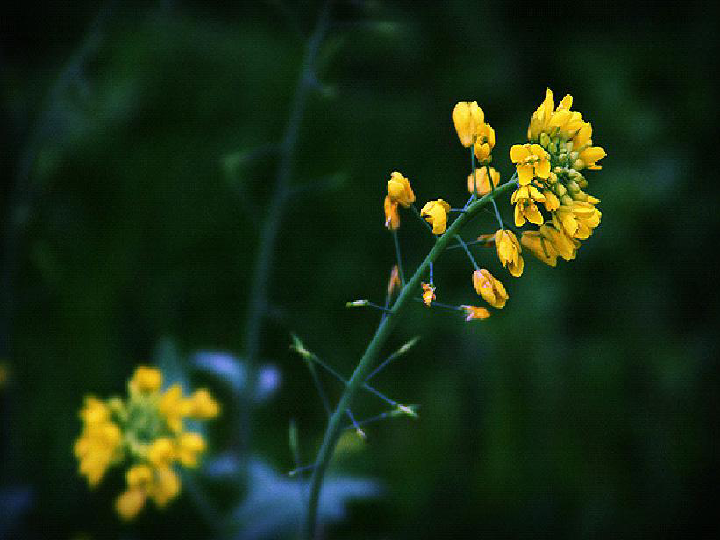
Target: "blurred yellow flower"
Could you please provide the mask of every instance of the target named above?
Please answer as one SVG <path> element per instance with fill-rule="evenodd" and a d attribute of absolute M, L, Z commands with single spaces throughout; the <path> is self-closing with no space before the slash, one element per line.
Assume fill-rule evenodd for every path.
<path fill-rule="evenodd" d="M 174 385 L 164 392 L 160 391 L 163 378 L 159 369 L 140 365 L 128 382 L 128 396 L 125 400 L 116 397 L 103 401 L 88 395 L 80 414 L 84 428 L 75 443 L 74 452 L 79 461 L 79 473 L 86 477 L 90 486 L 94 487 L 101 481 L 108 468 L 122 462 L 128 465 L 125 476 L 127 489 L 114 501 L 117 514 L 124 520 L 133 519 L 142 509 L 149 497 L 161 508 L 178 495 L 181 488 L 180 478 L 174 468 L 176 464 L 194 468 L 207 445 L 201 434 L 184 430 L 183 422 L 185 418 L 204 420 L 213 418 L 220 413 L 220 406 L 206 389 L 199 389 L 189 397 L 184 397 L 180 385 Z"/>
<path fill-rule="evenodd" d="M 499 280 L 495 279 L 489 271 L 485 269 L 479 269 L 474 272 L 473 277 L 473 284 L 476 291 L 487 302 L 492 306 L 500 309 L 504 307 L 509 297 L 503 285 Z"/>
<path fill-rule="evenodd" d="M 557 261 L 557 252 L 551 243 L 538 231 L 524 231 L 521 238 L 521 245 L 529 250 L 533 255 L 546 264 L 555 268 Z"/>
<path fill-rule="evenodd" d="M 425 218 L 431 225 L 433 234 L 437 235 L 442 234 L 446 231 L 447 219 L 447 214 L 451 208 L 449 204 L 441 199 L 429 202 L 425 204 L 421 211 L 421 216 Z"/>

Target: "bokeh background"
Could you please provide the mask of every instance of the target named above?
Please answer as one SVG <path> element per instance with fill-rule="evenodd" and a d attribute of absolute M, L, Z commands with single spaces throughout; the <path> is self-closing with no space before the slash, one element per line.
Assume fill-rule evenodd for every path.
<path fill-rule="evenodd" d="M 629 3 L 339 2 L 334 5 L 297 143 L 291 183 L 299 188 L 285 207 L 267 281 L 269 303 L 261 334 L 258 364 L 273 366 L 281 381 L 272 398 L 251 407 L 234 398 L 221 381 L 192 369 L 198 351 L 224 351 L 241 359 L 259 237 L 278 172 L 277 144 L 285 131 L 305 48 L 321 4 L 280 0 L 254 3 L 156 2 L 34 2 L 6 5 L 0 17 L 2 84 L 2 249 L 0 535 L 9 538 L 205 538 L 243 534 L 242 528 L 221 531 L 187 490 L 163 513 L 150 508 L 132 525 L 122 525 L 111 510 L 121 476 L 92 492 L 77 472 L 72 452 L 83 395 L 121 393 L 134 367 L 171 350 L 192 380 L 209 385 L 225 403 L 225 414 L 210 431 L 209 459 L 233 451 L 237 432 L 252 433 L 250 452 L 280 476 L 295 466 L 288 442 L 289 421 L 297 423 L 302 462 L 310 462 L 322 435 L 326 416 L 303 362 L 288 350 L 291 331 L 341 372 L 349 375 L 376 327 L 378 312 L 344 309 L 345 301 L 366 297 L 381 303 L 395 250 L 383 223 L 382 201 L 389 172 L 399 170 L 409 177 L 420 202 L 441 197 L 458 206 L 465 202 L 468 155 L 458 142 L 449 116 L 455 101 L 477 99 L 498 134 L 493 165 L 510 177 L 509 145 L 523 141 L 529 117 L 550 86 L 559 98 L 569 92 L 608 154 L 602 171 L 589 173 L 589 192 L 602 199 L 603 222 L 572 262 L 549 268 L 528 256 L 522 279 L 511 279 L 491 251 L 476 250 L 481 262 L 505 282 L 511 297 L 507 307 L 485 322 L 465 323 L 459 315 L 416 307 L 397 330 L 386 352 L 419 334 L 423 340 L 374 382 L 397 401 L 420 405 L 420 420 L 394 419 L 367 426 L 367 442 L 348 445 L 334 472 L 376 481 L 381 493 L 348 503 L 343 517 L 325 530 L 328 538 L 428 539 L 473 537 L 714 537 L 718 494 L 718 290 L 714 267 L 718 236 L 717 105 L 718 8 L 709 3 Z M 435 268 L 440 301 L 476 304 L 469 265 L 459 251 L 450 251 Z M 431 241 L 409 212 L 399 232 L 408 270 L 420 262 Z M 211 504 L 225 514 L 244 502 L 249 486 L 205 478 Z M 367 393 L 353 407 L 358 419 L 386 410 Z M 489 215 L 477 222 L 477 233 L 495 230 Z M 238 430 L 237 419 L 252 421 L 252 429 Z M 334 400 L 340 388 L 322 379 Z M 294 529 L 269 537 L 294 538 Z M 510 218 L 509 199 L 499 207 Z"/>

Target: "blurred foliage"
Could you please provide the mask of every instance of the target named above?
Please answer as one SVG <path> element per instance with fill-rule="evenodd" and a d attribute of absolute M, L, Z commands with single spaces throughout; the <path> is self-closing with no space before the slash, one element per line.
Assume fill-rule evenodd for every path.
<path fill-rule="evenodd" d="M 310 462 L 324 428 L 325 414 L 303 362 L 287 350 L 295 330 L 313 351 L 346 375 L 353 368 L 377 324 L 378 314 L 344 307 L 351 298 L 382 299 L 395 250 L 383 224 L 382 200 L 389 171 L 399 170 L 409 177 L 420 201 L 441 197 L 458 205 L 466 199 L 467 154 L 457 142 L 449 115 L 456 100 L 478 100 L 498 135 L 494 164 L 506 179 L 511 171 L 508 148 L 523 139 L 529 118 L 549 85 L 558 95 L 573 94 L 576 108 L 594 125 L 594 140 L 608 151 L 603 170 L 590 176 L 590 191 L 602 200 L 603 222 L 573 262 L 551 269 L 531 260 L 521 280 L 504 279 L 511 298 L 506 308 L 483 323 L 465 324 L 461 318 L 419 308 L 401 324 L 390 348 L 422 334 L 420 345 L 375 380 L 379 388 L 401 402 L 421 404 L 419 422 L 393 421 L 370 427 L 364 449 L 338 465 L 345 471 L 383 479 L 383 496 L 353 506 L 348 518 L 328 534 L 334 538 L 431 538 L 480 534 L 511 537 L 678 537 L 703 527 L 703 537 L 715 531 L 718 470 L 718 297 L 710 257 L 720 228 L 714 172 L 718 87 L 709 65 L 718 52 L 718 8 L 712 3 L 562 3 L 522 5 L 449 1 L 434 3 L 359 1 L 335 5 L 331 32 L 323 46 L 320 74 L 300 134 L 294 185 L 323 185 L 296 195 L 284 216 L 270 283 L 271 310 L 263 331 L 262 362 L 277 366 L 284 382 L 275 398 L 254 410 L 253 452 L 281 472 L 295 467 L 287 441 L 288 421 L 297 420 L 301 458 Z M 139 2 L 108 4 L 89 2 L 13 4 L 0 19 L 4 180 L 0 200 L 5 239 L 2 263 L 12 270 L 2 284 L 2 354 L 10 377 L 0 389 L 2 412 L 1 525 L 18 538 L 207 537 L 213 527 L 186 493 L 165 512 L 149 512 L 129 528 L 119 524 L 110 504 L 121 479 L 90 492 L 77 473 L 71 445 L 81 426 L 76 415 L 85 393 L 118 394 L 136 363 L 150 361 L 161 337 L 172 336 L 181 355 L 209 349 L 242 352 L 244 320 L 260 225 L 278 171 L 274 151 L 287 119 L 305 42 L 318 10 L 317 3 L 272 1 L 255 3 Z M 468 265 L 459 251 L 450 252 L 436 267 L 438 300 L 466 304 L 474 297 Z M 419 262 L 431 243 L 408 213 L 399 232 L 408 269 Z M 231 439 L 233 414 L 220 420 L 211 452 Z M 382 405 L 365 395 L 353 409 L 358 418 L 376 414 Z M 492 252 L 480 257 L 496 276 L 505 276 Z M 494 230 L 489 216 L 478 233 Z"/>

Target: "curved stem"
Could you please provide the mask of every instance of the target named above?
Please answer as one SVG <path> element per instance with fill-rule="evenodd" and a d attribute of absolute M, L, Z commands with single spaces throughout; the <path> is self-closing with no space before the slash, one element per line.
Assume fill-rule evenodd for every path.
<path fill-rule="evenodd" d="M 318 507 L 323 480 L 342 428 L 342 420 L 356 393 L 362 386 L 379 356 L 386 341 L 397 324 L 400 315 L 419 288 L 422 279 L 432 264 L 459 232 L 464 224 L 489 203 L 515 186 L 513 182 L 508 182 L 470 205 L 465 213 L 461 214 L 438 240 L 414 274 L 403 288 L 389 315 L 378 328 L 347 384 L 341 397 L 330 419 L 324 435 L 323 441 L 317 456 L 311 480 L 309 505 L 306 526 L 308 540 L 313 540 L 316 532 Z"/>

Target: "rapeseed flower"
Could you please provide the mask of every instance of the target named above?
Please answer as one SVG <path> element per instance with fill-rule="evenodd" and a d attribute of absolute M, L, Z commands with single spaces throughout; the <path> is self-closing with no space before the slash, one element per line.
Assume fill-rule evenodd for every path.
<path fill-rule="evenodd" d="M 518 177 L 518 181 L 521 186 L 526 186 L 532 181 L 535 176 L 543 179 L 549 178 L 551 167 L 549 154 L 538 144 L 526 144 L 522 145 L 516 144 L 511 147 L 510 153 L 511 161 L 516 164 Z"/>
<path fill-rule="evenodd" d="M 425 218 L 432 227 L 432 233 L 437 235 L 442 234 L 446 231 L 447 221 L 447 214 L 451 208 L 449 204 L 441 199 L 429 202 L 425 204 L 421 211 L 421 216 Z"/>
<path fill-rule="evenodd" d="M 521 277 L 524 267 L 524 261 L 521 254 L 522 249 L 514 233 L 511 231 L 500 229 L 495 233 L 495 242 L 497 254 L 499 259 L 505 267 L 507 267 L 511 275 L 515 277 Z"/>
<path fill-rule="evenodd" d="M 472 174 L 468 176 L 467 180 L 468 192 L 480 195 L 484 195 L 492 191 L 492 187 L 499 185 L 500 173 L 491 167 L 481 167 L 475 169 L 474 178 Z M 488 177 L 488 168 L 490 172 Z M 492 180 L 492 186 L 490 184 Z"/>
<path fill-rule="evenodd" d="M 83 422 L 83 430 L 75 444 L 75 454 L 79 461 L 79 473 L 86 477 L 91 487 L 96 486 L 110 467 L 119 464 L 128 465 L 125 475 L 126 489 L 116 500 L 115 509 L 123 520 L 133 519 L 145 506 L 147 499 L 151 499 L 161 509 L 178 495 L 181 489 L 181 480 L 174 466 L 197 467 L 200 455 L 207 449 L 205 439 L 200 433 L 185 431 L 184 419 L 207 420 L 215 417 L 221 412 L 218 404 L 206 389 L 199 389 L 188 397 L 184 397 L 180 385 L 174 385 L 161 393 L 163 376 L 159 369 L 140 365 L 128 383 L 128 397 L 124 399 L 115 397 L 104 401 L 88 395 L 80 415 Z"/>
<path fill-rule="evenodd" d="M 485 269 L 477 269 L 473 275 L 473 284 L 476 291 L 487 303 L 496 308 L 500 309 L 504 307 L 509 297 L 503 285 L 499 280 L 495 279 L 489 271 Z"/>
<path fill-rule="evenodd" d="M 416 199 L 414 193 L 410 185 L 409 180 L 400 173 L 396 171 L 391 173 L 391 177 L 388 183 L 388 197 L 392 203 L 398 203 L 407 209 Z"/>

